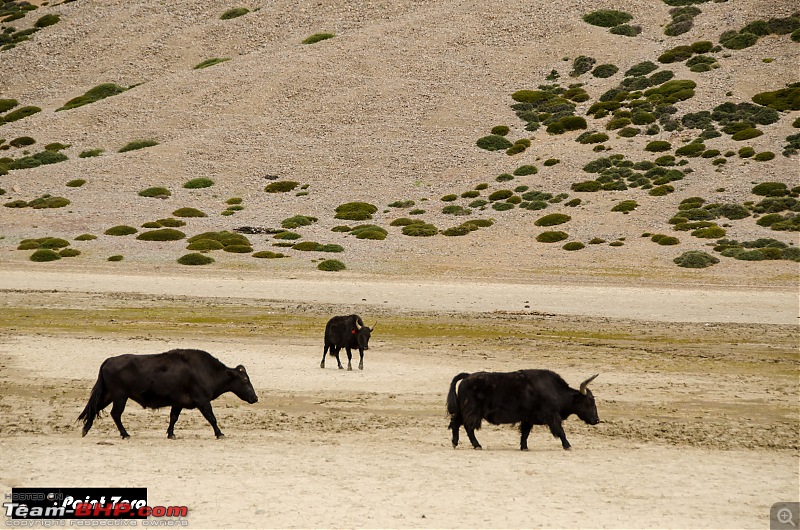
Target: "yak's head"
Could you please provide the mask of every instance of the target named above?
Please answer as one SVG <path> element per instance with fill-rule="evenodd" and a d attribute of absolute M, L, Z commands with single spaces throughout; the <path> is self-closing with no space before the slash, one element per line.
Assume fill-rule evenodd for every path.
<path fill-rule="evenodd" d="M 596 374 L 580 384 L 579 393 L 575 395 L 575 412 L 579 418 L 588 424 L 593 425 L 600 423 L 595 401 L 592 392 L 588 389 L 588 385 L 600 374 Z"/>
<path fill-rule="evenodd" d="M 369 349 L 369 345 L 368 345 L 371 334 L 375 327 L 375 324 L 371 328 L 364 325 L 360 325 L 358 321 L 356 321 L 356 329 L 355 331 L 358 347 L 361 350 L 365 350 L 365 351 Z"/>
<path fill-rule="evenodd" d="M 256 403 L 258 399 L 257 395 L 247 374 L 245 367 L 240 365 L 233 369 L 228 369 L 228 375 L 231 381 L 229 389 L 239 398 L 251 404 Z"/>

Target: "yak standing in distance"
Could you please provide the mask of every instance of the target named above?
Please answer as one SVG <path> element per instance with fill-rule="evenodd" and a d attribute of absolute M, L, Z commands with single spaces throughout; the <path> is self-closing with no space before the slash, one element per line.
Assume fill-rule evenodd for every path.
<path fill-rule="evenodd" d="M 339 369 L 343 369 L 339 356 L 340 348 L 345 347 L 348 359 L 348 370 L 352 370 L 351 361 L 351 349 L 358 349 L 360 356 L 358 369 L 363 370 L 363 361 L 364 351 L 369 349 L 368 343 L 375 324 L 371 327 L 365 326 L 360 316 L 354 315 L 332 317 L 326 324 L 324 339 L 324 349 L 320 368 L 325 368 L 325 358 L 329 350 L 336 359 Z"/>
<path fill-rule="evenodd" d="M 482 449 L 473 432 L 480 429 L 482 418 L 494 425 L 520 423 L 520 450 L 527 450 L 527 440 L 533 425 L 548 425 L 553 436 L 560 439 L 565 450 L 571 449 L 561 422 L 574 413 L 587 424 L 594 425 L 600 423 L 594 398 L 587 385 L 598 376 L 592 376 L 581 384 L 579 390 L 572 389 L 558 374 L 548 370 L 521 370 L 507 373 L 478 372 L 473 374 L 463 373 L 456 375 L 451 383 L 447 399 L 447 410 L 451 417 L 452 443 L 454 448 L 459 444 L 459 426 L 463 425 L 474 449 Z"/>
<path fill-rule="evenodd" d="M 210 402 L 226 392 L 232 392 L 241 399 L 251 404 L 257 402 L 258 398 L 244 367 L 229 368 L 209 353 L 201 350 L 185 349 L 174 349 L 161 354 L 141 355 L 126 354 L 106 359 L 101 365 L 97 381 L 92 390 L 88 403 L 78 419 L 84 422 L 82 436 L 86 435 L 104 408 L 113 403 L 111 415 L 123 439 L 130 438 L 120 419 L 129 398 L 145 408 L 171 407 L 169 426 L 167 432 L 169 439 L 175 439 L 174 427 L 182 409 L 198 409 L 213 428 L 216 438 L 224 437 L 218 426 Z"/>

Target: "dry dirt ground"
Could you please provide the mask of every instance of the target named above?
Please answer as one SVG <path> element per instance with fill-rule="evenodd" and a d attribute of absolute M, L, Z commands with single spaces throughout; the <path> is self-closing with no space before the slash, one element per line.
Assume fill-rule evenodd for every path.
<path fill-rule="evenodd" d="M 170 278 L 171 293 L 157 295 L 142 287 L 140 278 L 108 275 L 64 276 L 28 272 L 27 283 L 6 270 L 0 277 L 0 489 L 28 486 L 145 486 L 152 505 L 188 505 L 190 527 L 428 527 L 765 528 L 772 503 L 798 499 L 800 438 L 796 299 L 777 308 L 769 291 L 740 292 L 750 307 L 750 314 L 727 304 L 728 291 L 708 289 L 701 294 L 710 308 L 703 319 L 681 314 L 685 291 L 667 288 L 632 294 L 620 288 L 605 288 L 611 316 L 596 315 L 578 288 L 562 312 L 532 298 L 526 309 L 512 296 L 487 307 L 485 284 L 474 286 L 475 307 L 458 307 L 459 286 L 439 282 L 415 291 L 406 284 L 386 282 L 379 287 L 384 298 L 342 304 L 337 282 L 311 282 L 299 277 L 295 296 L 290 289 L 263 296 L 271 284 L 239 278 L 249 293 L 223 296 L 208 282 Z M 133 438 L 122 442 L 107 415 L 82 439 L 76 419 L 86 402 L 102 360 L 123 353 L 157 353 L 176 347 L 204 348 L 230 366 L 245 364 L 261 399 L 253 406 L 227 395 L 213 403 L 225 439 L 217 441 L 198 411 L 185 411 L 176 427 L 177 441 L 166 440 L 167 410 L 146 411 L 130 404 L 123 418 Z M 589 427 L 573 417 L 564 426 L 574 450 L 566 453 L 542 426 L 531 432 L 529 453 L 519 452 L 516 429 L 486 425 L 477 435 L 485 450 L 452 449 L 443 405 L 450 380 L 459 372 L 516 370 L 525 367 L 553 368 L 574 386 L 591 374 L 601 373 L 592 385 L 603 423 Z M 320 369 L 321 335 L 327 317 L 355 310 L 377 325 L 363 371 Z M 414 291 L 421 297 L 427 289 L 435 293 L 420 310 L 407 307 Z M 626 315 L 624 296 L 638 297 Z"/>

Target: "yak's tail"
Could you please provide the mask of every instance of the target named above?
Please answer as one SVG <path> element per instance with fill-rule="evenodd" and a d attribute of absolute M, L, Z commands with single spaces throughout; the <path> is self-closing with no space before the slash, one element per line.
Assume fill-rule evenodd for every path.
<path fill-rule="evenodd" d="M 447 411 L 450 415 L 454 415 L 460 412 L 460 406 L 459 408 L 456 392 L 456 386 L 459 381 L 469 376 L 469 373 L 460 373 L 454 377 L 451 383 L 446 403 Z"/>
<path fill-rule="evenodd" d="M 105 362 L 100 368 L 97 380 L 93 388 L 86 406 L 81 414 L 79 415 L 78 420 L 83 420 L 84 424 L 82 436 L 86 435 L 91 427 L 94 420 L 100 417 L 101 411 L 102 400 L 105 393 L 105 386 L 103 378 L 103 367 Z"/>

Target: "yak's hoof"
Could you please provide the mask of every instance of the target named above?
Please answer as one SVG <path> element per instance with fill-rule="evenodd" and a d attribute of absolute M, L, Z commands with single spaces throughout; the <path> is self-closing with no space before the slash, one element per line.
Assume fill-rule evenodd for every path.
<path fill-rule="evenodd" d="M 83 430 L 82 433 L 82 437 L 85 437 L 87 435 L 88 431 L 89 430 Z"/>
<path fill-rule="evenodd" d="M 325 363 L 323 362 L 320 363 L 320 368 L 324 369 L 325 367 Z"/>
<path fill-rule="evenodd" d="M 456 443 L 453 443 L 452 445 L 454 450 L 455 449 L 456 449 L 458 445 L 457 441 Z"/>
<path fill-rule="evenodd" d="M 571 451 L 572 447 L 571 449 L 571 446 L 568 446 L 563 448 L 565 451 Z"/>
<path fill-rule="evenodd" d="M 350 371 L 352 371 L 352 366 L 350 365 L 349 364 L 347 370 Z"/>
<path fill-rule="evenodd" d="M 339 365 L 338 368 L 339 369 L 341 370 L 345 368 L 341 365 Z"/>
<path fill-rule="evenodd" d="M 359 370 L 363 370 L 363 364 L 359 364 Z"/>
<path fill-rule="evenodd" d="M 130 435 L 126 434 L 125 435 L 121 435 L 121 438 L 125 440 L 128 439 L 130 439 Z"/>
<path fill-rule="evenodd" d="M 221 433 L 217 435 L 216 436 L 217 439 L 221 439 L 225 438 L 225 435 L 222 433 Z"/>
<path fill-rule="evenodd" d="M 529 450 L 528 447 L 521 447 L 520 450 L 523 451 L 527 451 Z"/>
<path fill-rule="evenodd" d="M 478 445 L 473 447 L 474 450 L 482 450 L 482 446 Z"/>
<path fill-rule="evenodd" d="M 177 437 L 173 434 L 168 434 L 168 439 L 173 440 L 177 439 L 175 438 Z"/>

